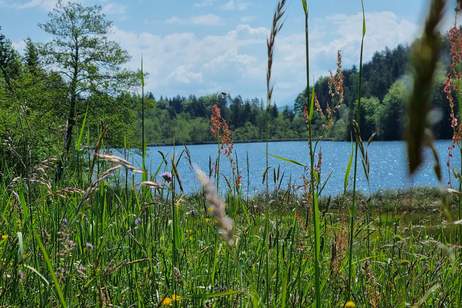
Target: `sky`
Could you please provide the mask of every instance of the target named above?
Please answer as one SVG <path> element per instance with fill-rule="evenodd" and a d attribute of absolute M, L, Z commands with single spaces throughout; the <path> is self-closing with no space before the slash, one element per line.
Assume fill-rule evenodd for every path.
<path fill-rule="evenodd" d="M 145 87 L 156 96 L 201 95 L 223 92 L 236 96 L 240 95 L 245 98 L 266 97 L 266 40 L 277 0 L 80 0 L 85 5 L 98 4 L 109 19 L 114 22 L 109 36 L 130 53 L 131 59 L 127 66 L 131 69 L 138 69 L 143 55 L 145 69 L 149 74 Z M 310 34 L 311 74 L 314 80 L 335 70 L 337 50 L 341 50 L 345 68 L 358 65 L 361 34 L 361 0 L 311 0 L 310 5 Z M 365 42 L 365 61 L 371 59 L 374 52 L 404 44 L 408 44 L 418 37 L 427 11 L 429 0 L 365 0 L 367 31 Z M 279 105 L 291 105 L 306 83 L 304 47 L 304 18 L 300 0 L 288 0 L 284 26 L 276 42 L 273 76 L 274 92 L 274 102 Z M 4 34 L 13 42 L 15 47 L 20 50 L 24 47 L 24 40 L 29 37 L 34 41 L 43 42 L 51 39 L 37 25 L 47 21 L 47 12 L 56 5 L 57 0 L 0 0 L 0 25 Z M 453 20 L 453 12 L 449 8 L 444 27 L 448 28 Z"/>

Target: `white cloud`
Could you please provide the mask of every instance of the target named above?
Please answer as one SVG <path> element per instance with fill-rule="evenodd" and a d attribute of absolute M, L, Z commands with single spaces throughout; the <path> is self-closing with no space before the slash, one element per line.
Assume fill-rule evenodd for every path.
<path fill-rule="evenodd" d="M 190 24 L 208 26 L 218 26 L 223 24 L 223 22 L 222 18 L 216 15 L 212 14 L 209 14 L 205 15 L 194 16 L 186 18 L 181 18 L 177 16 L 173 16 L 167 19 L 165 23 L 172 24 L 183 24 L 185 25 Z"/>
<path fill-rule="evenodd" d="M 30 0 L 28 1 L 23 1 L 18 3 L 18 1 L 11 1 L 13 6 L 18 8 L 21 9 L 27 9 L 39 7 L 44 9 L 49 10 L 55 7 L 58 1 L 59 0 Z"/>
<path fill-rule="evenodd" d="M 109 2 L 102 6 L 102 11 L 104 14 L 111 15 L 116 15 L 123 16 L 126 14 L 127 8 L 126 6 L 117 3 Z"/>
<path fill-rule="evenodd" d="M 11 7 L 18 9 L 27 9 L 40 8 L 46 10 L 50 10 L 56 7 L 58 0 L 4 0 L 2 1 L 0 0 L 0 5 Z M 124 5 L 106 0 L 105 0 L 95 2 L 98 4 L 101 4 L 103 13 L 110 15 L 124 15 L 127 9 Z M 78 0 L 79 3 L 87 4 L 88 0 Z M 69 2 L 72 0 L 62 0 L 63 3 Z"/>
<path fill-rule="evenodd" d="M 23 40 L 19 40 L 21 41 L 13 41 L 12 44 L 13 48 L 17 51 L 22 54 L 25 49 L 26 45 L 26 42 Z"/>
<path fill-rule="evenodd" d="M 221 6 L 221 9 L 229 11 L 242 11 L 246 10 L 249 6 L 249 2 L 240 0 L 228 0 L 226 3 Z"/>
<path fill-rule="evenodd" d="M 242 51 L 247 48 L 255 48 L 264 42 L 267 30 L 263 28 L 253 28 L 245 25 L 241 25 L 222 35 L 209 35 L 201 37 L 192 33 L 177 33 L 161 36 L 148 33 L 136 33 L 124 31 L 118 28 L 113 29 L 111 36 L 130 52 L 133 58 L 129 65 L 133 69 L 139 68 L 139 58 L 143 54 L 146 71 L 150 74 L 147 83 L 148 88 L 158 95 L 173 95 L 178 94 L 187 95 L 192 93 L 199 94 L 206 94 L 221 91 L 228 91 L 236 94 L 241 93 L 251 96 L 256 79 L 264 80 L 264 67 L 257 56 Z"/>
<path fill-rule="evenodd" d="M 240 18 L 241 23 L 249 23 L 255 21 L 257 17 L 255 16 L 244 16 Z"/>
<path fill-rule="evenodd" d="M 197 2 L 193 5 L 196 7 L 208 7 L 213 5 L 214 3 L 215 5 L 216 0 L 202 0 Z"/>
<path fill-rule="evenodd" d="M 224 22 L 222 20 L 219 16 L 212 14 L 206 14 L 208 15 L 195 16 L 191 18 L 192 23 L 198 25 L 213 26 L 220 25 Z"/>
<path fill-rule="evenodd" d="M 157 95 L 187 95 L 193 93 L 199 95 L 222 91 L 229 92 L 234 95 L 240 94 L 246 97 L 265 97 L 266 57 L 266 36 L 269 29 L 241 24 L 230 31 L 217 35 L 200 35 L 192 33 L 174 33 L 166 35 L 156 35 L 146 32 L 138 34 L 115 28 L 112 35 L 134 58 L 130 65 L 133 70 L 139 67 L 139 56 L 144 55 L 146 70 L 150 75 L 146 86 Z M 310 44 L 312 77 L 317 78 L 335 69 L 336 53 L 338 49 L 342 50 L 344 58 L 344 67 L 350 67 L 359 62 L 359 51 L 361 36 L 361 14 L 349 15 L 334 15 L 312 20 L 311 43 Z M 282 104 L 290 103 L 303 88 L 305 83 L 304 67 L 305 63 L 304 33 L 295 33 L 287 35 L 283 31 L 277 41 L 274 63 L 275 102 Z M 367 32 L 365 42 L 365 61 L 369 60 L 375 51 L 411 42 L 416 36 L 418 29 L 416 25 L 390 12 L 367 12 Z"/>
<path fill-rule="evenodd" d="M 362 17 L 359 13 L 352 15 L 335 15 L 313 20 L 310 41 L 310 54 L 311 76 L 316 79 L 327 74 L 329 70 L 335 70 L 337 49 L 342 51 L 344 68 L 359 64 L 359 53 L 361 41 Z M 274 68 L 275 96 L 285 101 L 294 97 L 304 86 L 306 82 L 303 68 L 305 64 L 305 40 L 303 32 L 279 37 L 277 45 Z M 370 60 L 375 52 L 383 50 L 387 47 L 392 48 L 400 44 L 407 44 L 417 37 L 418 31 L 417 25 L 402 18 L 391 12 L 366 12 L 367 31 L 364 48 L 364 61 Z"/>

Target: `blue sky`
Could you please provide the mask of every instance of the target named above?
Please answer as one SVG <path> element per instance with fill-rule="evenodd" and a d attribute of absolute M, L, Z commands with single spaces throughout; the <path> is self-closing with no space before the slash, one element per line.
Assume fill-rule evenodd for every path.
<path fill-rule="evenodd" d="M 266 51 L 265 39 L 269 29 L 276 0 L 81 0 L 85 4 L 99 4 L 114 23 L 110 36 L 128 50 L 132 58 L 128 66 L 133 69 L 137 69 L 142 54 L 149 76 L 146 87 L 157 96 L 187 95 L 192 94 L 200 95 L 223 91 L 246 97 L 264 97 L 265 89 Z M 310 22 L 311 34 L 312 74 L 316 77 L 327 74 L 331 70 L 335 70 L 336 50 L 341 50 L 344 57 L 344 67 L 350 67 L 358 62 L 361 25 L 360 0 L 316 0 L 311 2 Z M 365 43 L 366 60 L 371 58 L 375 51 L 411 42 L 418 34 L 428 6 L 428 0 L 365 0 L 368 32 Z M 281 105 L 291 104 L 294 98 L 304 87 L 304 53 L 303 20 L 300 0 L 289 0 L 285 24 L 277 43 L 274 68 L 275 102 Z M 29 37 L 36 41 L 45 41 L 50 38 L 38 28 L 38 24 L 47 20 L 47 11 L 56 4 L 56 0 L 0 0 L 0 25 L 3 31 L 14 43 L 19 50 L 24 46 L 23 40 Z M 447 25 L 453 20 L 449 15 Z"/>

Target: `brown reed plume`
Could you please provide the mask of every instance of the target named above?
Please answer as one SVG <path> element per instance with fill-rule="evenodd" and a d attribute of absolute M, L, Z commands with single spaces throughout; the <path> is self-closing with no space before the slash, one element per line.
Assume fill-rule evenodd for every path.
<path fill-rule="evenodd" d="M 212 106 L 211 123 L 211 132 L 212 136 L 216 139 L 219 144 L 223 154 L 229 157 L 232 153 L 233 147 L 232 133 L 227 122 L 222 118 L 220 107 L 216 104 Z"/>
<path fill-rule="evenodd" d="M 337 51 L 336 71 L 334 75 L 331 71 L 328 80 L 328 84 L 330 99 L 330 103 L 326 104 L 326 111 L 325 115 L 327 122 L 327 128 L 332 128 L 334 123 L 334 117 L 335 113 L 339 110 L 344 101 L 344 77 L 342 63 L 342 55 L 340 50 Z M 317 98 L 315 98 L 316 103 Z"/>

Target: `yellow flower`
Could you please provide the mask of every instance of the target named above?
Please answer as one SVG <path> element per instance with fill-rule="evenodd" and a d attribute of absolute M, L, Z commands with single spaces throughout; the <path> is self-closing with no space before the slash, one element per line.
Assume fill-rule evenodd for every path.
<path fill-rule="evenodd" d="M 181 300 L 181 296 L 174 294 L 173 293 L 172 297 L 166 297 L 162 300 L 161 304 L 165 306 L 171 306 L 175 301 L 179 301 Z"/>
<path fill-rule="evenodd" d="M 1 241 L 5 241 L 8 240 L 8 235 L 2 235 L 1 239 L 3 240 Z"/>
<path fill-rule="evenodd" d="M 173 302 L 172 298 L 168 297 L 166 297 L 162 300 L 161 304 L 167 306 L 171 306 Z"/>
<path fill-rule="evenodd" d="M 354 302 L 350 300 L 350 301 L 347 302 L 344 307 L 347 308 L 355 308 L 356 306 Z"/>

